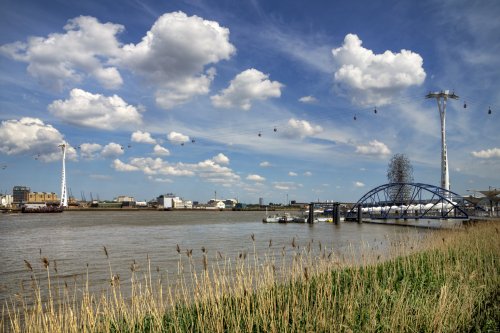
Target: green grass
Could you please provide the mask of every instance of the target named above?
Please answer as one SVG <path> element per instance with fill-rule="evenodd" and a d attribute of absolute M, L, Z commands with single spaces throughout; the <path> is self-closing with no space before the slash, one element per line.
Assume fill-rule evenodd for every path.
<path fill-rule="evenodd" d="M 150 270 L 141 278 L 135 278 L 131 295 L 123 296 L 119 285 L 111 286 L 105 294 L 93 295 L 86 291 L 80 295 L 71 297 L 69 292 L 57 293 L 65 296 L 54 305 L 54 300 L 42 301 L 39 289 L 34 292 L 35 305 L 31 307 L 14 302 L 8 305 L 8 318 L 0 326 L 15 332 L 217 332 L 500 332 L 500 237 L 497 223 L 483 223 L 462 231 L 440 231 L 432 233 L 420 244 L 399 243 L 391 252 L 390 258 L 382 262 L 367 249 L 362 250 L 363 264 L 341 264 L 335 256 L 327 256 L 324 248 L 317 253 L 309 246 L 295 251 L 291 258 L 259 257 L 255 254 L 235 261 L 227 259 L 213 263 L 204 258 L 203 268 L 197 271 L 190 256 L 186 264 L 180 257 L 179 270 L 192 271 L 188 274 L 180 274 L 177 283 L 164 287 L 160 281 L 154 281 Z"/>

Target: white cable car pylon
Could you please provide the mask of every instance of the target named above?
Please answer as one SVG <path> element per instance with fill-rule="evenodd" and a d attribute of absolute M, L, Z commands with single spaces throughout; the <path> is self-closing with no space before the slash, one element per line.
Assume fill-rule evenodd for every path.
<path fill-rule="evenodd" d="M 62 143 L 62 144 L 58 146 L 61 147 L 62 151 L 62 163 L 61 184 L 61 192 L 60 203 L 60 207 L 68 207 L 68 198 L 67 194 L 65 168 L 66 148 L 66 143 Z"/>

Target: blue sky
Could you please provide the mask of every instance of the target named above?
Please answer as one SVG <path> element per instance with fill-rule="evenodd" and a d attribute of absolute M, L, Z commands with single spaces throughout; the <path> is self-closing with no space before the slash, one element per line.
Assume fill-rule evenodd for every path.
<path fill-rule="evenodd" d="M 189 200 L 207 201 L 215 195 L 255 204 L 260 196 L 267 202 L 329 200 L 354 201 L 375 186 L 386 183 L 387 166 L 393 153 L 405 153 L 411 160 L 416 182 L 440 185 L 440 128 L 436 101 L 424 99 L 427 92 L 449 89 L 461 97 L 448 103 L 446 123 L 451 190 L 466 195 L 471 190 L 500 185 L 500 56 L 500 3 L 496 1 L 162 1 L 0 1 L 0 191 L 10 193 L 14 185 L 28 185 L 35 191 L 60 191 L 60 152 L 57 146 L 64 141 L 68 143 L 67 186 L 78 199 L 82 192 L 106 199 L 128 194 L 145 201 L 169 191 Z"/>

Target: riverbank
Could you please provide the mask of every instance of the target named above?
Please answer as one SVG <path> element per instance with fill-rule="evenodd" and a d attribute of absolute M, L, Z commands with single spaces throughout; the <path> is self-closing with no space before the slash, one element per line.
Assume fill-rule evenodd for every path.
<path fill-rule="evenodd" d="M 63 331 L 88 332 L 107 331 L 178 331 L 267 331 L 271 332 L 334 331 L 419 331 L 446 332 L 499 330 L 500 308 L 499 222 L 480 223 L 461 231 L 436 231 L 415 242 L 406 239 L 394 244 L 387 257 L 374 256 L 370 249 L 352 249 L 351 256 L 340 256 L 314 241 L 300 247 L 293 241 L 279 256 L 240 253 L 235 260 L 203 249 L 202 257 L 196 258 L 188 250 L 179 248 L 178 278 L 165 286 L 164 276 L 149 265 L 139 272 L 134 261 L 130 268 L 131 277 L 119 276 L 113 271 L 109 260 L 109 286 L 102 294 L 89 291 L 89 286 L 76 288 L 60 283 L 56 265 L 42 257 L 43 271 L 36 273 L 30 263 L 25 263 L 32 277 L 31 292 L 4 305 L 1 327 L 15 332 L 34 331 L 57 332 Z M 43 280 L 49 280 L 47 288 L 41 287 Z M 125 288 L 128 279 L 132 288 Z M 107 249 L 102 254 L 108 256 Z"/>

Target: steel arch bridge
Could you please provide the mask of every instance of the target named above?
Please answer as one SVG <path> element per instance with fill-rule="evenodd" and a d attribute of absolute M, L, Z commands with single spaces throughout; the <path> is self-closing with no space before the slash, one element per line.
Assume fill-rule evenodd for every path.
<path fill-rule="evenodd" d="M 358 210 L 361 209 L 361 217 L 366 217 L 372 219 L 418 219 L 422 218 L 429 219 L 468 219 L 466 200 L 461 196 L 451 191 L 436 186 L 420 183 L 389 183 L 377 187 L 371 190 L 361 197 L 355 205 L 346 214 L 346 220 L 356 220 L 358 217 Z"/>

